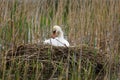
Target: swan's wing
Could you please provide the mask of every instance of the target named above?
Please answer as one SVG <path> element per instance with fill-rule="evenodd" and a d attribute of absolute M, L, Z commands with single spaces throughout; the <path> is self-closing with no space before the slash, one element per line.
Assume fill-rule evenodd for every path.
<path fill-rule="evenodd" d="M 55 39 L 50 38 L 50 39 L 44 41 L 44 44 L 49 44 L 55 46 L 57 46 L 57 43 Z"/>
<path fill-rule="evenodd" d="M 58 46 L 62 46 L 66 47 L 67 46 L 68 47 L 69 46 L 69 42 L 67 40 L 63 39 L 57 39 L 56 37 L 57 45 Z"/>
<path fill-rule="evenodd" d="M 70 46 L 69 42 L 66 40 L 64 40 L 64 44 L 68 47 Z"/>

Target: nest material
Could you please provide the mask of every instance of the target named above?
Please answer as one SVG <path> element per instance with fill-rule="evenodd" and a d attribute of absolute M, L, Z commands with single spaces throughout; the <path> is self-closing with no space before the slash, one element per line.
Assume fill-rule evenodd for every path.
<path fill-rule="evenodd" d="M 78 47 L 58 47 L 47 45 L 42 45 L 32 44 L 34 45 L 30 44 L 26 44 L 28 45 L 22 45 L 18 46 L 15 50 L 9 50 L 7 54 L 7 59 L 12 59 L 10 58 L 14 56 L 18 57 L 16 56 L 20 56 L 30 59 L 39 58 L 39 60 L 47 60 L 51 58 L 51 60 L 56 61 L 61 61 L 59 60 L 64 59 L 65 62 L 68 56 L 70 56 L 70 57 L 74 56 L 76 57 L 76 61 L 80 60 L 78 59 L 83 59 L 91 61 L 95 63 L 103 64 L 106 63 L 107 59 L 108 59 L 106 55 L 107 54 L 98 53 L 98 50 L 96 50 L 92 48 L 86 46 Z"/>
<path fill-rule="evenodd" d="M 95 73 L 97 74 L 101 72 L 102 72 L 103 76 L 105 72 L 103 68 L 107 65 L 109 61 L 108 60 L 108 56 L 106 56 L 106 54 L 99 53 L 98 50 L 93 49 L 95 48 L 86 47 L 88 46 L 71 47 L 57 47 L 46 45 L 29 44 L 25 45 L 21 45 L 16 48 L 16 49 L 8 51 L 7 56 L 6 60 L 7 58 L 8 62 L 9 60 L 10 62 L 13 57 L 15 58 L 20 57 L 25 60 L 23 61 L 30 60 L 28 61 L 35 60 L 36 60 L 42 63 L 43 63 L 44 69 L 43 68 L 43 73 L 42 73 L 44 76 L 45 79 L 48 79 L 52 76 L 53 71 L 52 71 L 54 68 L 55 64 L 56 64 L 62 61 L 64 64 L 68 63 L 71 69 L 71 63 L 74 61 L 78 66 L 78 62 L 81 61 L 81 64 L 83 68 L 87 65 L 84 65 L 89 61 L 93 66 L 95 69 Z M 59 75 L 59 71 L 56 70 L 55 73 L 57 74 L 53 76 L 57 76 L 58 73 Z M 44 74 L 48 74 L 46 76 Z M 45 77 L 47 76 L 47 78 Z"/>

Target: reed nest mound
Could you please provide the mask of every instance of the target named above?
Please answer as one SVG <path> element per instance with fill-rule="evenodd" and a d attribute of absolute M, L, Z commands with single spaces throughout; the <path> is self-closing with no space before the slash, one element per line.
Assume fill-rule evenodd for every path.
<path fill-rule="evenodd" d="M 11 61 L 13 61 L 13 57 L 15 62 L 15 60 L 18 61 L 18 59 L 20 63 L 30 62 L 36 62 L 41 64 L 42 66 L 42 68 L 40 70 L 41 76 L 44 76 L 39 78 L 42 79 L 46 79 L 44 80 L 50 79 L 54 77 L 57 77 L 61 75 L 60 70 L 62 69 L 57 69 L 59 68 L 55 66 L 62 65 L 64 69 L 65 70 L 69 69 L 68 70 L 68 77 L 70 77 L 71 73 L 69 73 L 75 69 L 78 69 L 79 72 L 79 67 L 81 68 L 80 71 L 82 74 L 82 70 L 85 68 L 87 68 L 88 64 L 91 65 L 96 75 L 97 78 L 98 76 L 98 80 L 102 80 L 103 76 L 105 76 L 106 72 L 105 68 L 106 69 L 108 67 L 109 63 L 113 66 L 111 67 L 110 68 L 112 73 L 116 73 L 117 69 L 116 63 L 112 62 L 111 61 L 113 60 L 109 60 L 109 58 L 108 54 L 102 53 L 101 54 L 98 50 L 91 47 L 85 46 L 69 47 L 58 47 L 47 45 L 28 44 L 27 44 L 25 45 L 21 45 L 16 48 L 13 51 L 12 49 L 8 51 L 8 53 L 6 55 L 7 62 L 6 64 L 8 69 L 10 65 L 11 67 Z M 34 70 L 32 66 L 30 66 L 29 69 L 29 75 L 34 72 L 35 68 Z M 65 72 L 67 71 L 63 71 Z M 84 78 L 82 79 L 84 80 Z M 21 62 L 20 61 L 21 59 Z M 22 64 L 21 65 L 22 67 Z"/>

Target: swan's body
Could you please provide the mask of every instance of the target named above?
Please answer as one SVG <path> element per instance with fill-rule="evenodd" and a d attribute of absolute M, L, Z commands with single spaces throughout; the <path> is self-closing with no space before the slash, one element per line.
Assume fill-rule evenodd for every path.
<path fill-rule="evenodd" d="M 49 44 L 55 46 L 65 46 L 63 47 L 67 46 L 68 47 L 69 46 L 69 42 L 66 40 L 64 38 L 63 32 L 60 26 L 55 25 L 53 28 L 53 31 L 52 38 L 49 39 L 44 41 L 44 44 Z"/>
<path fill-rule="evenodd" d="M 69 44 L 68 41 L 64 40 L 66 39 L 61 39 L 57 37 L 55 39 L 51 38 L 47 40 L 44 41 L 45 44 L 49 44 L 55 46 L 67 46 L 68 48 Z"/>

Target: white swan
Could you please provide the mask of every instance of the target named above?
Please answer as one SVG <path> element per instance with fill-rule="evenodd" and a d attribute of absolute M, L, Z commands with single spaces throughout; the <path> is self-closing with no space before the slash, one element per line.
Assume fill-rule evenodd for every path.
<path fill-rule="evenodd" d="M 55 46 L 62 46 L 66 47 L 67 46 L 68 47 L 69 46 L 69 42 L 68 41 L 64 39 L 64 35 L 62 30 L 60 26 L 56 25 L 53 27 L 52 38 L 49 39 L 44 41 L 44 44 L 49 44 Z"/>

